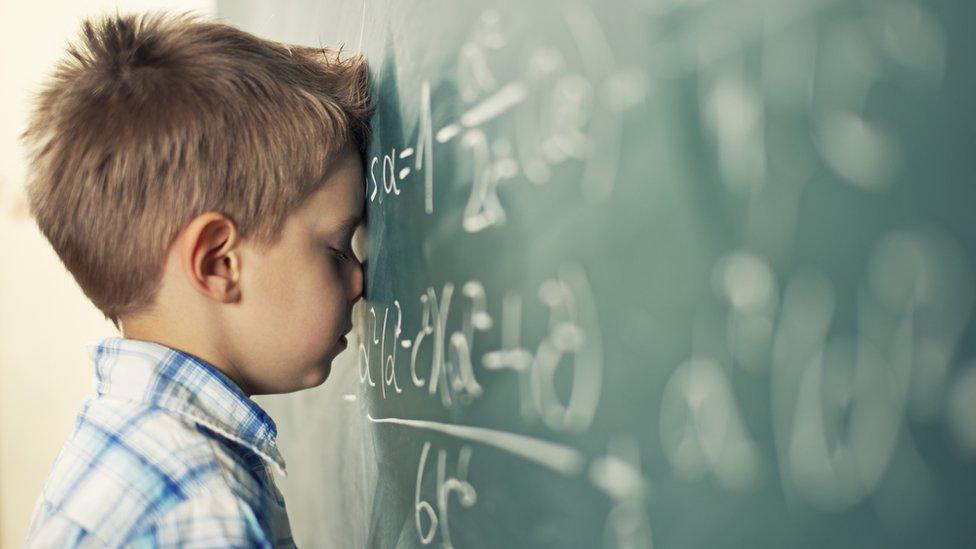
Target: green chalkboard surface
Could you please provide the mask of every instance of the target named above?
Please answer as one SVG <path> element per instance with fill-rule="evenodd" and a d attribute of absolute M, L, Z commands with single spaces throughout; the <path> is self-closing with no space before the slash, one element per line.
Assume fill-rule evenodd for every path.
<path fill-rule="evenodd" d="M 974 9 L 966 0 L 806 0 L 454 1 L 219 1 L 220 16 L 262 37 L 310 45 L 343 44 L 369 58 L 377 112 L 366 174 L 368 209 L 367 299 L 359 305 L 357 336 L 322 388 L 260 400 L 278 421 L 290 476 L 281 482 L 299 544 L 323 547 L 652 547 L 976 547 L 976 353 L 972 313 L 976 251 L 976 105 Z"/>

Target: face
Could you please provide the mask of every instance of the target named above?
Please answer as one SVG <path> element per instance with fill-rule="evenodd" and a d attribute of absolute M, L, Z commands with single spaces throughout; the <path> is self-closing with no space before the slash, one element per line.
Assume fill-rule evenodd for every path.
<path fill-rule="evenodd" d="M 363 267 L 352 251 L 352 238 L 362 219 L 365 200 L 361 162 L 358 154 L 349 151 L 337 160 L 336 167 L 324 185 L 287 219 L 280 240 L 264 250 L 244 242 L 241 247 L 240 303 L 229 323 L 230 329 L 226 335 L 233 350 L 232 359 L 254 394 L 287 393 L 319 385 L 328 377 L 332 361 L 348 345 L 345 336 L 351 329 L 352 308 L 363 292 Z"/>

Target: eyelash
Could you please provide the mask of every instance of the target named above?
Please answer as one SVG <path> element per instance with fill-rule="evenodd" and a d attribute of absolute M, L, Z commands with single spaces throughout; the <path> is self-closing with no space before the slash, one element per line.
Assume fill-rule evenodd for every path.
<path fill-rule="evenodd" d="M 352 259 L 350 255 L 334 248 L 329 248 L 332 250 L 333 254 L 337 256 L 341 261 L 348 261 Z"/>

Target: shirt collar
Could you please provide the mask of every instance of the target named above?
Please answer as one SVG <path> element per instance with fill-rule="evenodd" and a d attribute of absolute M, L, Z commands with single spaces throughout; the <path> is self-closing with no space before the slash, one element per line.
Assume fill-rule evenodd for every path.
<path fill-rule="evenodd" d="M 269 463 L 273 464 L 282 476 L 286 476 L 285 463 L 276 445 L 277 428 L 271 417 L 242 391 L 233 381 L 211 364 L 196 356 L 155 342 L 119 337 L 109 337 L 86 344 L 90 356 L 95 365 L 95 390 L 97 394 L 137 401 L 168 410 L 188 420 L 205 426 L 232 440 L 247 446 Z"/>

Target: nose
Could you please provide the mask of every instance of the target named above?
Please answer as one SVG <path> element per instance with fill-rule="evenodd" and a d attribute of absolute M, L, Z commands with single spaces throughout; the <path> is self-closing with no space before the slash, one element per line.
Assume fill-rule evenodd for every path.
<path fill-rule="evenodd" d="M 350 303 L 354 304 L 360 300 L 363 296 L 364 290 L 364 282 L 365 262 L 354 261 L 352 271 L 352 280 L 350 286 Z"/>

